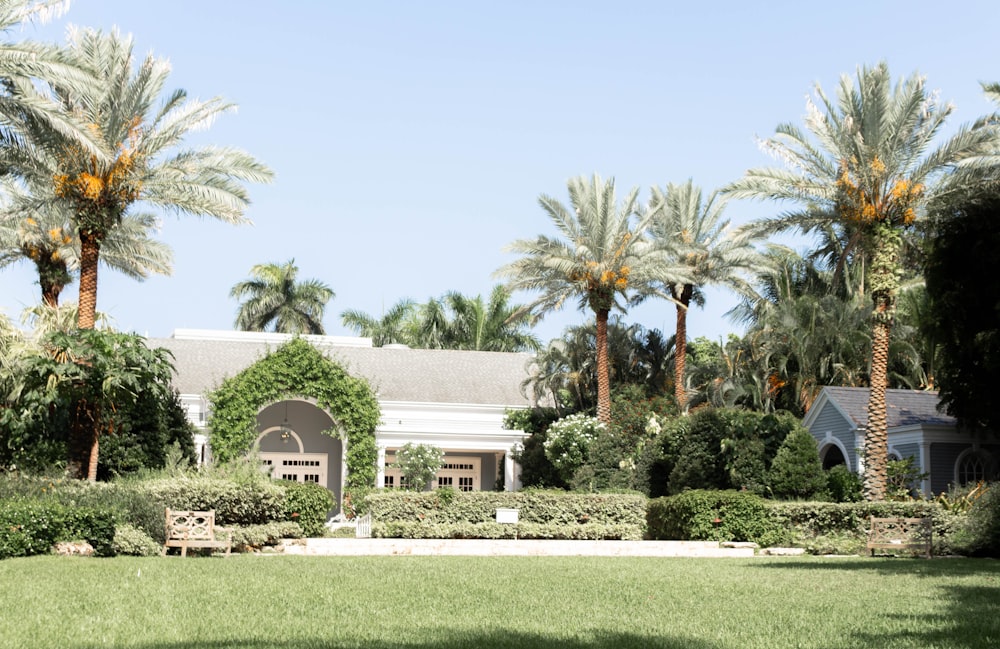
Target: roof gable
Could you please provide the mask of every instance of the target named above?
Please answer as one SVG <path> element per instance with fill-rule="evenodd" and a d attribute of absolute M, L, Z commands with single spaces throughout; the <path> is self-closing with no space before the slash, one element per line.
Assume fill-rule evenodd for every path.
<path fill-rule="evenodd" d="M 886 389 L 887 415 L 887 426 L 889 430 L 916 425 L 956 426 L 956 419 L 938 410 L 939 396 L 936 391 L 927 391 L 892 389 Z M 866 388 L 842 387 L 827 386 L 823 388 L 813 407 L 807 414 L 804 423 L 815 420 L 814 410 L 818 412 L 825 404 L 830 403 L 850 422 L 855 429 L 863 429 L 867 423 L 867 409 L 870 390 Z"/>

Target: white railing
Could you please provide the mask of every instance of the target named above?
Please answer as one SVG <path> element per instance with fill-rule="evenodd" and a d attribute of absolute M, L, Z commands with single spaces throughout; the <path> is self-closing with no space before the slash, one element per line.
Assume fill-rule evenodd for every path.
<path fill-rule="evenodd" d="M 357 519 L 356 526 L 356 538 L 371 538 L 371 514 L 369 513 Z"/>

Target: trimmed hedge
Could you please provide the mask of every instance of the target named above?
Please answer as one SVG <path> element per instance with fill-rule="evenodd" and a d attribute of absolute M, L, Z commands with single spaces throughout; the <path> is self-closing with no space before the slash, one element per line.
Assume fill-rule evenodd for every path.
<path fill-rule="evenodd" d="M 96 556 L 110 556 L 114 554 L 115 523 L 114 516 L 110 511 L 83 507 L 74 507 L 55 502 L 36 500 L 9 500 L 0 502 L 0 559 L 48 553 L 57 542 L 85 539 L 93 548 Z"/>
<path fill-rule="evenodd" d="M 642 538 L 645 527 L 646 498 L 638 494 L 590 494 L 555 491 L 491 492 L 458 492 L 447 488 L 429 492 L 381 491 L 368 494 L 366 504 L 373 520 L 373 535 L 378 529 L 383 536 L 406 536 L 410 538 L 499 538 L 514 537 L 514 525 L 496 524 L 496 509 L 501 508 L 519 509 L 518 538 Z"/>
<path fill-rule="evenodd" d="M 690 490 L 677 495 L 655 499 L 649 502 L 647 520 L 649 537 L 658 540 L 702 540 L 755 542 L 762 546 L 776 545 L 786 536 L 773 518 L 765 500 L 751 492 L 695 490 Z"/>
<path fill-rule="evenodd" d="M 959 528 L 962 517 L 947 511 L 934 501 L 914 501 L 896 502 L 885 501 L 879 502 L 830 503 L 826 502 L 768 502 L 773 522 L 790 532 L 790 543 L 819 553 L 834 551 L 825 540 L 832 539 L 839 541 L 839 547 L 851 551 L 864 551 L 864 545 L 870 517 L 896 517 L 931 518 L 933 526 L 933 550 L 935 554 L 951 554 L 962 550 L 955 543 L 955 532 Z"/>
<path fill-rule="evenodd" d="M 372 523 L 372 536 L 383 538 L 432 539 L 535 539 L 582 540 L 642 540 L 642 530 L 634 525 L 614 525 L 589 523 L 574 525 L 527 523 L 510 524 L 490 523 L 440 523 L 406 522 L 395 521 L 387 523 Z"/>
<path fill-rule="evenodd" d="M 143 494 L 156 504 L 162 520 L 164 508 L 183 510 L 215 510 L 217 525 L 257 525 L 285 519 L 284 501 L 285 489 L 277 483 L 264 481 L 248 483 L 215 478 L 181 477 L 136 482 L 129 486 L 138 493 Z"/>

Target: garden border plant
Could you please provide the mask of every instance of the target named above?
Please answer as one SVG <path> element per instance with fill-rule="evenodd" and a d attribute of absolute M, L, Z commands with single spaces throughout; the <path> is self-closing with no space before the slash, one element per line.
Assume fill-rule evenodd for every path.
<path fill-rule="evenodd" d="M 257 436 L 257 413 L 267 405 L 294 397 L 315 398 L 317 406 L 330 414 L 338 426 L 322 432 L 334 438 L 346 438 L 347 489 L 375 487 L 377 451 L 374 432 L 381 416 L 379 404 L 368 382 L 364 379 L 352 376 L 339 364 L 327 357 L 305 340 L 296 337 L 277 348 L 235 376 L 226 380 L 208 396 L 213 410 L 209 422 L 213 452 L 218 460 L 224 461 L 250 451 Z"/>

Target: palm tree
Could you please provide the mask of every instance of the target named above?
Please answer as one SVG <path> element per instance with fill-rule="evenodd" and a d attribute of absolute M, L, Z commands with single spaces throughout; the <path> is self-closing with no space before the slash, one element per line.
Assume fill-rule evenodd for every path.
<path fill-rule="evenodd" d="M 413 315 L 415 304 L 411 299 L 404 298 L 391 307 L 381 318 L 375 318 L 359 310 L 350 310 L 340 313 L 343 325 L 351 329 L 358 335 L 371 338 L 373 346 L 380 347 L 391 344 L 410 344 L 411 340 L 407 327 Z"/>
<path fill-rule="evenodd" d="M 507 352 L 526 351 L 537 351 L 542 348 L 540 341 L 526 329 L 530 326 L 520 305 L 509 305 L 510 294 L 503 286 L 497 285 L 492 291 L 488 302 L 484 302 L 481 294 L 471 298 L 456 292 L 449 292 L 439 300 L 431 300 L 421 308 L 416 324 L 417 338 L 414 346 L 430 348 Z"/>
<path fill-rule="evenodd" d="M 597 418 L 610 424 L 610 384 L 608 366 L 607 326 L 610 311 L 616 307 L 623 308 L 618 298 L 625 295 L 630 288 L 650 282 L 654 263 L 649 242 L 644 238 L 652 214 L 641 214 L 637 201 L 638 189 L 632 189 L 619 206 L 615 194 L 614 180 L 603 181 L 596 174 L 590 179 L 579 177 L 568 181 L 570 204 L 569 209 L 552 197 L 541 195 L 538 202 L 561 234 L 561 239 L 540 235 L 536 238 L 516 240 L 506 250 L 522 256 L 501 268 L 495 274 L 508 280 L 506 286 L 509 291 L 524 290 L 541 292 L 522 310 L 537 319 L 562 307 L 567 300 L 577 298 L 580 310 L 588 308 L 595 314 L 598 397 Z"/>
<path fill-rule="evenodd" d="M 22 127 L 26 123 L 34 123 L 34 130 L 46 132 L 50 138 L 58 137 L 75 144 L 92 155 L 103 158 L 105 153 L 85 125 L 36 88 L 36 82 L 57 82 L 66 89 L 76 92 L 93 81 L 89 74 L 83 70 L 61 49 L 52 45 L 30 41 L 0 42 L 0 78 L 3 88 L 0 94 L 0 149 L 32 152 L 39 142 L 25 133 Z M 44 23 L 61 15 L 70 3 L 65 0 L 0 0 L 0 32 L 9 33 L 20 23 L 29 22 Z M 17 169 L 6 168 L 4 173 L 16 173 Z"/>
<path fill-rule="evenodd" d="M 334 293 L 328 286 L 317 280 L 297 281 L 298 269 L 293 259 L 281 265 L 271 263 L 254 265 L 250 271 L 252 279 L 239 282 L 231 288 L 230 297 L 244 301 L 239 306 L 235 323 L 236 329 L 246 331 L 265 331 L 271 326 L 275 332 L 285 333 L 324 334 L 322 320 L 326 304 L 334 297 Z"/>
<path fill-rule="evenodd" d="M 682 281 L 663 281 L 666 296 L 674 302 L 676 309 L 676 322 L 674 375 L 675 397 L 682 412 L 686 409 L 687 401 L 685 374 L 687 343 L 686 315 L 691 304 L 704 305 L 703 287 L 710 285 L 723 285 L 745 295 L 753 292 L 749 284 L 743 277 L 743 273 L 753 271 L 758 259 L 753 237 L 748 230 L 738 231 L 730 230 L 730 221 L 721 219 L 727 198 L 714 191 L 703 203 L 701 190 L 689 180 L 683 185 L 668 184 L 665 191 L 656 187 L 652 188 L 650 203 L 655 216 L 650 227 L 650 234 L 655 246 L 674 259 L 676 264 L 685 268 L 687 277 Z"/>
<path fill-rule="evenodd" d="M 62 289 L 73 281 L 73 273 L 78 270 L 80 257 L 80 240 L 72 225 L 72 216 L 66 208 L 48 198 L 38 198 L 36 194 L 52 190 L 36 182 L 35 194 L 25 190 L 23 183 L 6 182 L 0 190 L 6 200 L 4 209 L 0 210 L 0 268 L 22 261 L 31 261 L 37 270 L 43 303 L 51 307 L 57 306 Z M 168 275 L 172 272 L 172 251 L 168 245 L 152 238 L 151 234 L 159 228 L 159 221 L 154 215 L 145 213 L 126 213 L 118 227 L 109 233 L 102 247 L 101 263 L 140 281 L 153 273 Z M 47 175 L 50 183 L 53 175 Z"/>
<path fill-rule="evenodd" d="M 806 125 L 813 138 L 788 123 L 777 127 L 777 135 L 764 141 L 762 146 L 787 165 L 783 168 L 753 168 L 727 189 L 735 197 L 791 201 L 802 207 L 764 223 L 762 229 L 771 232 L 796 228 L 807 231 L 826 224 L 859 230 L 868 261 L 867 284 L 872 302 L 870 395 L 864 447 L 866 499 L 883 500 L 886 492 L 887 439 L 885 390 L 887 386 L 888 351 L 899 286 L 899 255 L 903 231 L 914 223 L 933 196 L 946 172 L 965 161 L 968 170 L 974 170 L 977 159 L 996 153 L 996 127 L 984 124 L 980 127 L 964 128 L 937 148 L 932 143 L 952 109 L 926 90 L 923 79 L 914 74 L 894 87 L 886 63 L 858 69 L 856 86 L 849 76 L 842 77 L 837 102 L 831 101 L 817 84 L 818 105 L 808 100 Z"/>
<path fill-rule="evenodd" d="M 98 265 L 102 249 L 110 234 L 120 226 L 131 209 L 139 202 L 185 214 L 208 216 L 232 223 L 243 222 L 248 200 L 244 182 L 268 182 L 273 174 L 250 155 L 237 149 L 209 147 L 175 151 L 188 131 L 208 125 L 218 116 L 235 108 L 218 97 L 207 101 L 189 100 L 183 90 L 172 91 L 159 108 L 153 107 L 167 80 L 170 64 L 149 54 L 136 67 L 131 37 L 87 29 L 70 31 L 67 55 L 73 63 L 93 76 L 95 82 L 77 92 L 57 82 L 51 85 L 52 94 L 66 109 L 87 125 L 107 153 L 104 157 L 93 155 L 77 143 L 64 140 L 54 142 L 59 173 L 55 176 L 54 196 L 71 210 L 72 223 L 80 238 L 80 271 L 79 328 L 93 328 L 98 286 Z"/>

